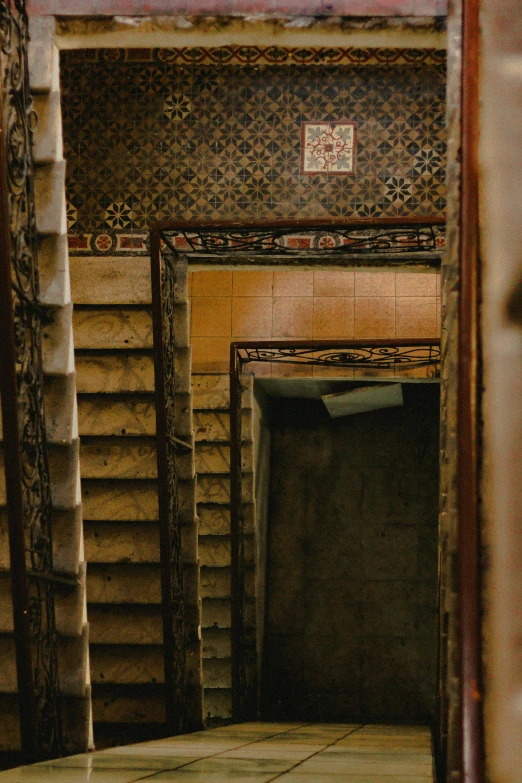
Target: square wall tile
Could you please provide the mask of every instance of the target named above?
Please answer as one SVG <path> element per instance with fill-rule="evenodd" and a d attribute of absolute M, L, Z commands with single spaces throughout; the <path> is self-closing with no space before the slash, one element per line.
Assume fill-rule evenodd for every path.
<path fill-rule="evenodd" d="M 437 304 L 436 297 L 398 297 L 396 301 L 396 322 L 397 336 L 402 337 L 436 337 L 438 332 L 437 315 Z"/>
<path fill-rule="evenodd" d="M 349 270 L 325 270 L 323 271 L 313 271 L 314 281 L 314 296 L 319 297 L 333 297 L 354 296 L 354 272 Z"/>
<path fill-rule="evenodd" d="M 191 332 L 192 336 L 231 336 L 231 297 L 201 296 L 193 296 L 191 302 Z"/>
<path fill-rule="evenodd" d="M 354 164 L 357 130 L 357 124 L 352 121 L 341 121 L 333 122 L 310 121 L 301 123 L 301 174 L 352 174 L 354 170 Z"/>
<path fill-rule="evenodd" d="M 367 297 L 355 298 L 354 336 L 361 338 L 386 338 L 395 336 L 395 297 Z"/>
<path fill-rule="evenodd" d="M 225 373 L 229 371 L 230 357 L 230 338 L 218 337 L 192 337 L 192 371 L 195 373 Z"/>
<path fill-rule="evenodd" d="M 261 297 L 272 296 L 273 278 L 273 271 L 249 270 L 239 270 L 233 272 L 233 296 L 252 296 Z"/>
<path fill-rule="evenodd" d="M 355 273 L 355 297 L 395 296 L 395 281 L 396 273 L 387 271 L 381 272 L 363 271 Z"/>
<path fill-rule="evenodd" d="M 300 297 L 313 295 L 314 279 L 314 272 L 306 270 L 304 271 L 290 270 L 292 271 L 274 271 L 273 292 L 274 297 L 285 296 L 289 296 Z"/>
<path fill-rule="evenodd" d="M 273 319 L 272 336 L 280 338 L 311 338 L 313 327 L 313 301 L 312 297 L 276 297 L 273 301 Z"/>
<path fill-rule="evenodd" d="M 353 337 L 354 331 L 354 301 L 353 297 L 314 297 L 313 337 L 322 338 L 348 338 Z"/>
<path fill-rule="evenodd" d="M 202 271 L 197 271 L 192 273 L 192 296 L 230 296 L 232 293 L 232 272 L 224 270 L 206 270 Z"/>
<path fill-rule="evenodd" d="M 437 275 L 431 272 L 396 272 L 396 296 L 435 296 L 437 288 Z"/>
<path fill-rule="evenodd" d="M 268 297 L 252 296 L 232 297 L 232 334 L 235 338 L 240 339 L 245 338 L 270 337 L 272 333 L 272 297 Z"/>

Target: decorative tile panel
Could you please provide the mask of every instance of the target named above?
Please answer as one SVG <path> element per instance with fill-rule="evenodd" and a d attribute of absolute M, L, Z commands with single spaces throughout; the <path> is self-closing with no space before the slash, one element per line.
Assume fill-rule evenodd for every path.
<path fill-rule="evenodd" d="M 357 126 L 355 122 L 343 121 L 336 122 L 302 122 L 301 127 L 301 174 L 352 174 L 354 170 L 354 164 Z"/>
<path fill-rule="evenodd" d="M 145 253 L 148 227 L 155 220 L 318 218 L 399 217 L 443 214 L 445 207 L 445 53 L 437 50 L 285 49 L 274 47 L 225 47 L 218 49 L 79 50 L 62 52 L 63 121 L 66 150 L 71 253 Z M 319 174 L 302 171 L 301 126 L 316 120 L 336 129 L 339 122 L 357 122 L 357 165 L 344 177 L 331 166 Z"/>

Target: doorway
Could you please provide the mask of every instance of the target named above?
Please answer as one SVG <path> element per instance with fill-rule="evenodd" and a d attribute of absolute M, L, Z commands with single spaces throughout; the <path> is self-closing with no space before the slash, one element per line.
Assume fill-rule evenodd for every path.
<path fill-rule="evenodd" d="M 270 409 L 271 448 L 267 535 L 265 628 L 262 648 L 261 715 L 268 720 L 432 722 L 435 712 L 437 644 L 437 550 L 439 431 L 439 384 L 431 382 L 402 383 L 404 405 L 332 419 L 320 397 L 325 385 L 314 394 L 308 381 L 293 385 L 293 397 L 278 397 L 282 382 L 259 381 Z M 363 384 L 343 383 L 343 390 Z"/>

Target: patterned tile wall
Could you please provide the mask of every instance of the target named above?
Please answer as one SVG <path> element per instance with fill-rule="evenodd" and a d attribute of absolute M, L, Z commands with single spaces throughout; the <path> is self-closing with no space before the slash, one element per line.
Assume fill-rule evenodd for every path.
<path fill-rule="evenodd" d="M 94 238 L 104 234 L 95 249 L 110 254 L 115 250 L 115 234 L 145 233 L 150 221 L 174 217 L 188 219 L 307 217 L 403 216 L 440 214 L 445 208 L 445 52 L 402 50 L 293 50 L 226 47 L 216 50 L 91 50 L 62 52 L 63 119 L 66 148 L 70 233 L 76 238 L 91 232 Z M 301 174 L 301 124 L 313 121 L 327 122 L 352 121 L 357 123 L 357 150 L 353 174 Z"/>

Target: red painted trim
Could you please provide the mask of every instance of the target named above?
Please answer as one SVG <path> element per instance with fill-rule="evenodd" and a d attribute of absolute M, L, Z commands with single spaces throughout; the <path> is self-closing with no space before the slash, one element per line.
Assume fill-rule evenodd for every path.
<path fill-rule="evenodd" d="M 184 15 L 188 16 L 207 15 L 240 16 L 246 14 L 265 14 L 271 16 L 347 16 L 358 17 L 379 16 L 383 17 L 442 16 L 447 15 L 447 0 L 28 0 L 29 13 L 35 15 L 82 16 L 105 16 Z"/>

